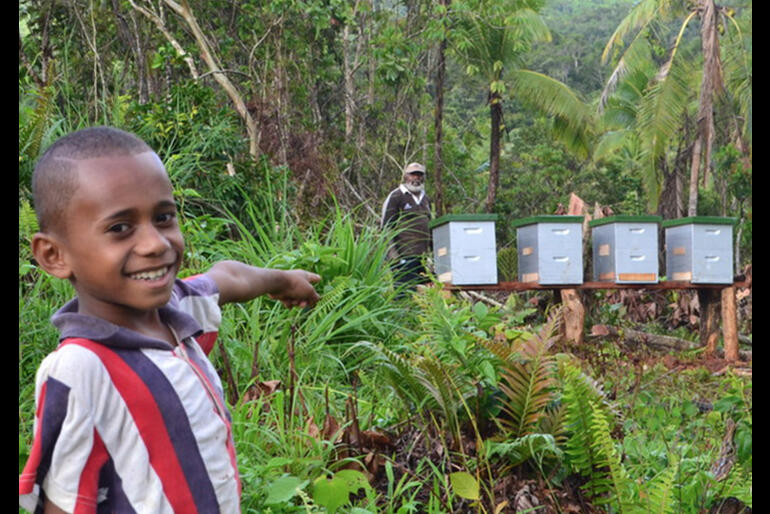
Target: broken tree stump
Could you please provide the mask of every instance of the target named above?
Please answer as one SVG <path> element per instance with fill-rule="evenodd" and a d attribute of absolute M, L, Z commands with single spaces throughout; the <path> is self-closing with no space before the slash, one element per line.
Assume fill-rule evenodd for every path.
<path fill-rule="evenodd" d="M 707 355 L 713 355 L 716 351 L 719 334 L 719 324 L 720 300 L 721 294 L 720 290 L 712 289 L 697 289 L 697 295 L 699 304 L 700 316 L 700 325 L 699 332 L 701 345 L 705 347 Z"/>
<path fill-rule="evenodd" d="M 574 289 L 561 289 L 561 302 L 563 306 L 563 334 L 566 340 L 575 344 L 582 344 L 584 341 L 584 333 L 585 309 L 582 302 L 579 291 Z"/>

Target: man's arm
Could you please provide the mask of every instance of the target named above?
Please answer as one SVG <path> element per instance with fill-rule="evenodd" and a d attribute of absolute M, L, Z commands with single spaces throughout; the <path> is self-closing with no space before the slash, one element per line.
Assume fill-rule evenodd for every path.
<path fill-rule="evenodd" d="M 280 301 L 287 307 L 299 306 L 300 307 L 313 306 L 320 298 L 312 284 L 320 281 L 321 277 L 317 274 L 301 270 L 282 270 L 256 267 L 236 261 L 219 261 L 206 274 L 214 280 L 219 290 L 219 305 L 234 302 L 244 302 L 265 294 Z"/>
<path fill-rule="evenodd" d="M 395 190 L 389 194 L 383 206 L 381 223 L 381 227 L 383 228 L 393 223 L 397 218 L 400 210 L 399 191 Z"/>

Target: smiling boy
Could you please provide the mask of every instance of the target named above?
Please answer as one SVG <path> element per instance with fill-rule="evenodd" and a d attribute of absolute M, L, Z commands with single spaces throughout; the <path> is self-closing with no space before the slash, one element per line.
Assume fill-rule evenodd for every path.
<path fill-rule="evenodd" d="M 221 304 L 245 301 L 267 294 L 289 306 L 313 306 L 319 298 L 312 285 L 321 277 L 303 270 L 286 271 L 260 268 L 235 261 L 216 262 L 207 272 L 185 280 L 177 280 L 185 247 L 178 222 L 172 186 L 159 157 L 137 136 L 109 127 L 95 127 L 71 133 L 54 143 L 39 160 L 33 176 L 33 196 L 41 230 L 32 238 L 32 251 L 40 267 L 53 276 L 71 281 L 78 295 L 51 317 L 60 332 L 60 345 L 40 365 L 36 379 L 36 411 L 33 447 L 19 482 L 20 506 L 35 512 L 201 513 L 239 512 L 240 486 L 230 423 L 219 378 L 206 356 L 213 346 L 221 318 Z"/>

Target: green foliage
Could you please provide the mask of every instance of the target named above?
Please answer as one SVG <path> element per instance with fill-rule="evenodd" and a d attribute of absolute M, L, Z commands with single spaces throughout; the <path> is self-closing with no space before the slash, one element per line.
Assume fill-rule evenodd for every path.
<path fill-rule="evenodd" d="M 463 498 L 471 500 L 479 500 L 480 496 L 480 486 L 478 480 L 472 475 L 466 472 L 453 472 L 448 476 L 453 490 L 457 495 Z"/>
<path fill-rule="evenodd" d="M 313 484 L 313 491 L 312 496 L 315 503 L 325 508 L 327 512 L 332 513 L 336 512 L 342 506 L 350 503 L 349 494 L 356 494 L 361 488 L 371 493 L 371 487 L 365 476 L 360 471 L 354 470 L 342 470 L 335 473 L 330 479 L 322 476 L 315 480 Z"/>
<path fill-rule="evenodd" d="M 540 420 L 544 415 L 545 408 L 554 398 L 556 358 L 548 352 L 558 336 L 556 332 L 559 325 L 560 310 L 554 310 L 540 332 L 528 338 L 522 338 L 509 346 L 499 342 L 484 342 L 485 346 L 502 361 L 500 388 L 504 396 L 502 409 L 506 416 L 499 420 L 505 429 L 507 438 L 518 438 L 535 432 Z"/>
<path fill-rule="evenodd" d="M 501 248 L 497 252 L 497 260 L 498 278 L 500 282 L 514 282 L 518 280 L 518 251 L 515 246 Z"/>

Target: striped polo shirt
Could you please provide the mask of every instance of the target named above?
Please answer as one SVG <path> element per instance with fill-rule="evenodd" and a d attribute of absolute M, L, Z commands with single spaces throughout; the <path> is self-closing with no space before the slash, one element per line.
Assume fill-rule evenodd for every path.
<path fill-rule="evenodd" d="M 69 302 L 51 318 L 61 334 L 59 347 L 42 361 L 36 376 L 36 409 L 33 446 L 19 482 L 20 505 L 30 511 L 41 513 L 44 497 L 68 512 L 163 513 L 239 513 L 240 485 L 231 430 L 231 421 L 218 375 L 206 356 L 214 344 L 221 319 L 217 288 L 211 277 L 200 275 L 186 280 L 177 280 L 170 302 L 159 311 L 162 320 L 171 328 L 180 343 L 176 346 L 78 312 L 77 298 Z"/>

